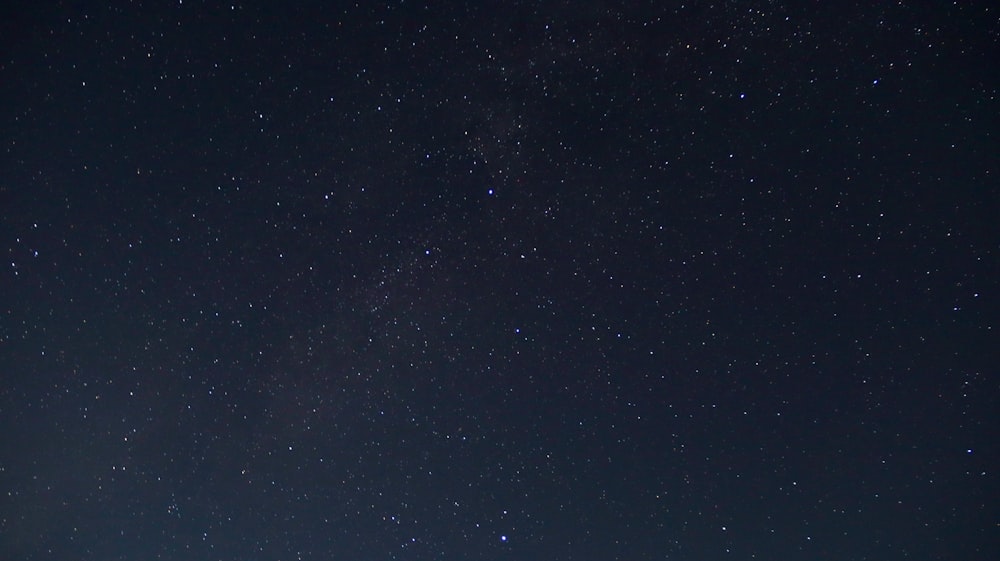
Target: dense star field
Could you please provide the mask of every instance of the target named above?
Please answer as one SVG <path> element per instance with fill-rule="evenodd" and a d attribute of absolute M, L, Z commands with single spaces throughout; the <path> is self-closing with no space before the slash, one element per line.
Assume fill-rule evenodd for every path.
<path fill-rule="evenodd" d="M 1000 12 L 991 2 L 370 2 L 111 2 L 24 2 L 2 8 L 0 31 L 0 558 L 14 560 L 413 560 L 608 561 L 994 559 L 1000 546 L 998 332 L 1000 271 L 998 100 Z"/>

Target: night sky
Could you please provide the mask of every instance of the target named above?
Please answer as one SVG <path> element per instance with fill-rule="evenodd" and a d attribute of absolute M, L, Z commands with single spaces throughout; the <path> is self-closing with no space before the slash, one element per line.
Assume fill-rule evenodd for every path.
<path fill-rule="evenodd" d="M 11 2 L 0 19 L 0 560 L 417 560 L 603 561 L 993 559 L 1000 547 L 1000 328 L 1000 146 L 998 142 L 1000 13 L 992 2 L 405 2 L 221 3 Z"/>

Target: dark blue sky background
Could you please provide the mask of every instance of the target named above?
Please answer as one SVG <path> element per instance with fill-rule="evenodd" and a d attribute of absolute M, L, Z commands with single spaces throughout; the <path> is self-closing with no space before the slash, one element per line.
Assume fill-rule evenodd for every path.
<path fill-rule="evenodd" d="M 0 17 L 0 558 L 27 560 L 441 560 L 992 559 L 998 548 L 997 476 L 998 158 L 997 10 L 984 1 L 943 4 L 732 2 L 361 3 L 221 4 L 192 2 L 18 3 Z"/>

